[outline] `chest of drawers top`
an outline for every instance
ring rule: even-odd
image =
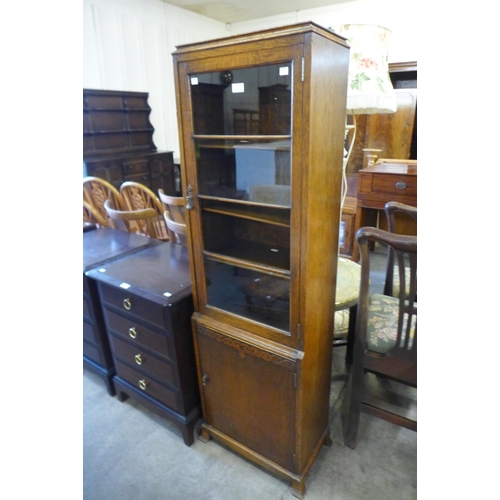
[[[99,266],[135,252],[162,243],[157,240],[131,233],[109,228],[99,228],[94,230],[83,233],[83,271],[84,273],[94,267]]]
[[[357,196],[359,205],[370,208],[383,209],[387,201],[396,201],[414,206],[416,206],[417,200],[417,164],[407,163],[403,161],[400,163],[377,163],[359,171],[358,188]]]
[[[158,244],[109,262],[96,268],[89,270],[85,275],[105,285],[109,285],[117,291],[116,298],[120,301],[120,294],[124,296],[132,296],[150,301],[161,306],[170,306],[191,295],[192,291],[187,247],[170,243],[158,242]]]

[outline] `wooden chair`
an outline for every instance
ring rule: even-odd
[[[163,188],[158,190],[159,199],[163,206],[163,209],[169,213],[169,218],[171,222],[185,226],[185,200],[183,197],[175,197],[164,194]],[[175,241],[176,235],[175,231],[169,228],[169,224],[165,216],[165,220],[167,224],[167,227],[171,241]],[[185,235],[185,228],[184,226],[183,234]],[[180,231],[183,230],[179,225]]]
[[[86,224],[94,224],[99,227],[103,227],[107,226],[107,215],[105,219],[98,210],[93,206],[89,203],[84,200],[83,203],[83,222]]]
[[[121,184],[120,189],[120,193],[124,201],[125,209],[130,211],[139,210],[150,208],[154,210],[156,214],[156,220],[154,221],[157,238],[163,241],[169,241],[170,239],[163,215],[164,210],[162,204],[156,195],[147,187],[139,183],[131,181],[128,181]]]
[[[164,212],[164,217],[168,230],[171,235],[171,241],[182,245],[187,246],[187,233],[186,224],[176,222],[170,218],[170,214],[166,209]]]
[[[147,208],[135,210],[116,210],[112,205],[111,200],[106,200],[104,206],[108,215],[115,223],[117,229],[128,232],[132,232],[152,238],[159,239],[156,231],[157,225],[157,212],[152,208]]]
[[[394,265],[394,253],[391,247],[388,247],[387,254],[387,267],[385,284],[383,293],[386,295],[397,296],[399,292],[400,281],[398,267]],[[412,206],[397,202],[387,202],[384,208],[386,214],[388,226],[388,231],[392,233],[396,233],[396,219],[395,214],[399,212],[411,217],[416,221],[417,219],[417,208]],[[406,266],[405,271],[406,278],[405,280],[407,289],[405,293],[409,294],[409,270]]]
[[[344,441],[348,447],[355,448],[361,411],[415,431],[418,423],[403,416],[366,402],[365,387],[365,376],[367,372],[416,388],[417,380],[417,237],[390,233],[373,227],[363,227],[356,234],[361,256],[361,279],[356,321],[353,363],[351,368],[349,384],[350,397],[348,405]],[[401,277],[400,291],[397,297],[381,294],[370,294],[370,242],[381,243],[390,246]],[[406,265],[409,269],[409,287],[405,282],[408,275],[403,271]],[[409,293],[403,293],[408,287]]]
[[[100,226],[115,227],[114,222],[109,218],[105,209],[104,204],[107,199],[111,199],[115,208],[122,211],[125,207],[124,202],[120,193],[112,184],[103,179],[96,177],[88,176],[83,179],[83,199],[92,209],[100,214],[101,218],[100,222],[95,223]]]

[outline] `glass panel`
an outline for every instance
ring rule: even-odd
[[[290,140],[268,141],[245,141],[196,139],[195,144],[198,178],[198,187],[199,195],[227,198],[264,204],[287,207],[291,206]]]
[[[283,278],[269,275],[255,271],[219,262],[205,257],[205,266],[207,282],[207,295],[208,305],[213,306],[225,311],[289,332],[290,327],[289,318],[290,304],[289,300],[290,292],[290,280]]]
[[[227,257],[234,258],[287,271],[290,269],[290,211],[288,210],[240,205],[235,203],[213,202],[209,200],[203,200],[202,207],[202,217],[204,245],[204,250]]]
[[[194,130],[196,135],[289,135],[291,130],[291,84],[292,62],[285,63],[190,75]]]

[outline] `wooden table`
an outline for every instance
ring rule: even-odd
[[[390,201],[395,201],[417,207],[417,160],[383,160],[359,171],[358,178],[357,205],[355,228],[355,234],[360,227],[369,226],[377,227],[377,218],[379,211],[384,209],[385,204]],[[404,234],[416,234],[416,222],[401,218],[397,222],[397,232]],[[356,243],[353,250],[353,260],[357,261],[359,257],[359,250]],[[380,219],[380,226],[385,226],[385,217]]]
[[[95,282],[87,277],[85,273],[94,268],[101,266],[126,255],[142,250],[160,243],[156,240],[135,234],[108,228],[92,228],[87,232],[84,224],[83,245],[83,364],[85,368],[101,377],[105,383],[108,393],[114,397],[115,389],[112,381],[115,371],[101,309],[99,296]]]

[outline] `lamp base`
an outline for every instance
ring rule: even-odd
[[[362,150],[364,154],[363,164],[363,168],[369,167],[375,163],[379,156],[379,154],[383,152],[383,149],[367,148],[363,148]]]

